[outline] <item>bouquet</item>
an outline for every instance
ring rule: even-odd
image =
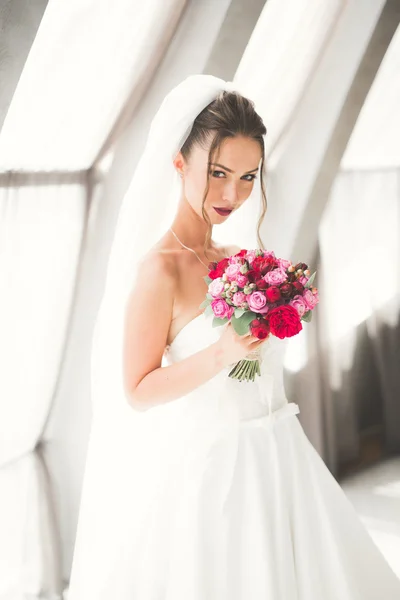
[[[251,250],[242,249],[237,254],[209,264],[210,271],[204,278],[208,286],[206,298],[200,307],[205,309],[205,313],[214,315],[212,326],[216,327],[230,321],[234,329],[240,336],[249,332],[258,339],[263,339],[272,334],[281,339],[294,336],[302,330],[302,320],[310,323],[313,309],[319,301],[317,288],[312,286],[316,272],[311,277],[307,264],[303,263],[292,264],[290,260],[275,257],[274,252],[259,249]],[[254,381],[256,375],[260,375],[260,354],[258,348],[234,365],[228,376],[238,380]]]

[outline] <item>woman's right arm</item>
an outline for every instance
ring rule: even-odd
[[[216,375],[225,367],[245,357],[248,352],[256,348],[263,340],[258,340],[250,334],[239,336],[229,323],[217,341],[195,353],[173,364],[162,367],[161,363],[165,348],[172,315],[176,278],[173,264],[168,256],[159,253],[147,254],[138,267],[137,276],[126,306],[124,335],[124,385],[129,404],[135,409],[141,411],[172,401],[190,392]]]
[[[148,253],[138,266],[137,276],[126,305],[124,332],[124,385],[128,401],[133,408],[141,411],[177,399],[207,381],[224,368],[222,349],[215,343],[188,357],[169,366],[160,367],[166,344],[171,321],[176,279],[173,263],[169,257],[160,253]]]

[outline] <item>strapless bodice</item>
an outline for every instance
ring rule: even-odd
[[[282,340],[271,335],[261,346],[261,375],[256,377],[254,382],[238,381],[228,376],[233,365],[225,367],[218,374],[183,397],[162,406],[167,412],[183,411],[199,417],[206,414],[211,417],[217,413],[224,419],[229,418],[242,420],[249,419],[267,414],[270,408],[274,411],[287,402],[284,390],[283,379],[283,362],[288,338]],[[182,360],[217,341],[224,330],[224,326],[212,327],[212,316],[201,313],[186,324],[178,333],[171,344],[166,347],[163,359],[163,367]]]

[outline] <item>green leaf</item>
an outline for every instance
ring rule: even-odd
[[[207,304],[209,305],[205,308],[204,314],[208,316],[208,315],[212,315],[214,314],[213,311],[211,304]]]
[[[199,307],[201,309],[206,308],[211,305],[209,301],[210,300],[206,298],[201,304]]]
[[[312,311],[311,310],[307,310],[309,311],[305,312],[301,318],[301,320],[305,321],[306,322],[310,322],[311,320],[312,315]]]
[[[208,276],[204,276],[203,278],[207,285],[209,285],[212,281],[212,279],[207,275]]]
[[[214,299],[212,295],[208,292],[206,294],[206,298],[210,300],[213,300]]]
[[[247,333],[249,329],[249,325],[251,321],[257,317],[257,314],[251,311],[245,311],[241,317],[237,318],[234,313],[231,318],[232,325],[234,329],[238,335],[243,335]]]
[[[305,286],[305,288],[310,288],[312,285],[316,274],[316,270],[311,276]]]
[[[213,321],[212,322],[212,326],[213,328],[216,327],[223,325],[228,322],[228,319],[226,318],[220,319],[222,318],[214,317]]]
[[[234,312],[236,318],[240,318],[246,311],[245,309],[241,308],[236,308]]]

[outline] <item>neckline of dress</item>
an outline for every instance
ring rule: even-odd
[[[203,311],[185,324],[176,335],[170,344],[165,347],[165,351],[166,351],[172,347],[175,343],[177,339],[185,329],[200,317],[204,316],[204,311]]]

